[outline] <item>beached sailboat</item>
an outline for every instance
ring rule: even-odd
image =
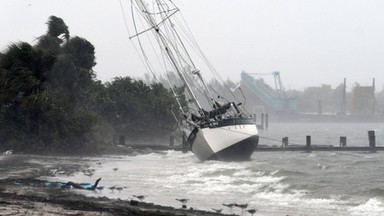
[[[156,62],[161,66],[160,71],[175,71],[180,82],[185,87],[185,94],[189,102],[187,110],[179,104],[185,119],[183,121],[190,129],[187,142],[194,154],[202,161],[209,160],[238,161],[249,160],[258,142],[258,131],[255,122],[245,110],[241,102],[237,99],[235,91],[242,91],[239,87],[224,90],[212,89],[206,84],[193,56],[188,50],[195,50],[216,78],[219,76],[200,49],[187,27],[183,26],[184,20],[180,15],[179,9],[170,0],[155,0],[150,3],[140,0],[131,0],[131,9],[135,32],[129,37],[135,41],[143,61],[151,73],[156,73],[148,51],[155,51],[153,55]],[[170,88],[179,83],[169,79]],[[144,46],[150,44],[149,49]],[[177,100],[178,95],[174,93]]]

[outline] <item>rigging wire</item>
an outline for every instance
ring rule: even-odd
[[[179,61],[180,63],[184,62],[186,64],[190,67],[195,68],[197,68],[194,63],[185,46],[179,35],[179,31],[176,30],[175,26],[171,21],[170,24],[170,29],[167,28],[166,31],[168,34],[174,36],[171,38],[178,39],[174,41],[178,41],[183,51],[180,50],[177,45],[168,39],[172,37],[167,38],[169,43],[176,52],[178,52],[179,56]],[[201,75],[197,74],[199,77],[203,89],[205,89],[208,91],[203,93],[200,89],[202,88],[200,87],[195,87],[206,97],[207,101],[211,108],[213,108],[212,106],[213,98],[209,87],[204,84],[204,80],[202,79]],[[189,43],[190,45],[200,57],[202,60],[203,58],[201,55],[201,50],[200,48],[200,53],[196,48],[198,44],[196,42],[193,38],[194,37],[187,36],[188,41],[186,39],[187,42],[191,41],[195,41],[193,44]],[[218,95],[220,95],[213,88],[212,90]],[[177,17],[175,17],[176,22],[181,23],[177,21]],[[187,37],[184,36],[189,34],[184,34],[183,38]],[[186,56],[184,56],[180,54],[184,54]],[[198,69],[192,69],[194,70],[192,71],[196,70]],[[181,27],[182,29],[182,25],[180,25]],[[194,84],[197,82],[193,82]],[[172,34],[169,33],[170,31]]]
[[[167,37],[163,36],[168,34],[166,34],[167,28],[166,31],[162,32],[158,25],[157,25],[155,21],[155,17],[153,17],[147,13],[142,13],[142,14],[152,28],[156,30],[156,32],[152,31],[157,37],[158,41],[161,46],[166,52],[169,57],[169,60],[172,66],[174,66],[177,72],[184,81],[186,77],[182,74],[180,62],[176,61],[173,51],[177,51],[177,46],[175,49],[173,43],[169,41]],[[190,88],[191,87],[187,86],[187,89],[196,106],[200,107],[200,105],[195,96],[193,92]],[[147,11],[149,9],[141,2],[140,6],[141,6],[143,10]],[[169,14],[165,19],[161,19],[161,23],[163,24],[168,20]],[[159,7],[159,1],[157,1]],[[159,13],[162,15],[165,13]],[[159,14],[157,13],[152,13],[155,14]]]
[[[226,84],[228,83],[225,83],[220,75],[211,63],[200,47],[195,38],[192,32],[186,22],[186,21],[181,13],[180,16],[182,20],[182,21],[177,20],[176,18],[176,22],[180,23],[179,28],[185,32],[185,34],[181,34],[189,40],[186,41],[190,41],[191,46],[196,52],[208,67],[212,73],[213,77],[216,77],[219,81],[219,82],[225,86],[225,90],[220,86],[219,86],[223,94],[225,94],[225,92],[230,93],[235,100],[239,103],[240,101],[238,97],[231,91],[229,89],[231,88]],[[215,89],[211,89],[218,95],[221,95]]]
[[[280,140],[272,138],[261,136],[259,134],[259,138],[271,141],[282,143],[282,142],[281,138]],[[294,145],[302,145],[304,144],[292,143],[294,142],[289,142],[289,144]]]
[[[130,40],[135,50],[138,55],[141,62],[142,62],[148,72],[149,71],[152,75],[153,73],[153,71],[150,64],[148,64],[148,59],[143,50],[142,46],[140,46],[141,50],[141,52],[139,52],[139,51],[135,44],[132,40]],[[129,27],[123,4],[122,5],[122,0],[119,0],[119,3],[122,14],[124,21],[126,31],[128,35],[129,38],[131,34],[129,28]],[[133,11],[133,3],[132,1],[134,0],[131,0],[131,11],[132,13]],[[132,14],[132,18],[134,19],[134,17],[133,12]],[[156,76],[154,76],[155,78],[156,80]],[[136,26],[135,27],[136,29]],[[140,41],[139,42],[140,44]]]
[[[137,39],[139,46],[141,50],[141,56],[142,54],[146,62],[144,62],[147,68],[147,72],[148,70],[156,80],[156,76],[154,75],[154,71],[152,66],[151,65],[147,55],[146,54],[144,50],[143,46],[139,37],[137,37]],[[136,6],[136,4],[133,4],[133,0],[131,0],[131,14],[133,22],[134,28],[137,36],[138,29],[137,26],[137,23],[134,14],[134,6]],[[136,10],[138,10],[137,7]]]
[[[144,56],[145,61],[143,62],[146,67],[147,71],[152,75],[156,82],[160,82],[159,77],[162,77],[160,72],[157,70],[155,68],[151,63],[148,56],[147,55],[140,39],[140,38],[137,33],[138,31],[137,23],[134,15],[135,13],[133,7],[135,6],[137,12],[142,14],[143,10],[139,8],[138,9],[139,5],[133,3],[133,1],[131,0],[131,11],[133,22],[134,27],[135,27],[137,39],[139,45],[141,49],[141,55],[138,51],[139,56]],[[166,65],[168,65],[164,62],[164,58],[163,60],[160,60],[156,55],[156,61],[159,62],[158,66],[162,67],[162,70],[165,71],[167,70]],[[149,46],[153,51],[155,54],[158,49],[156,49],[149,34],[146,34],[150,46]],[[142,26],[146,26],[143,22],[142,18],[140,21]],[[160,40],[156,37],[156,34],[154,34],[154,39],[158,41]],[[148,20],[145,16],[141,16],[146,20]],[[129,37],[132,38],[134,37]]]
[[[164,24],[164,34],[170,36],[172,35],[174,39],[179,39],[174,41],[179,41],[181,47],[184,51],[185,52],[181,52],[178,47],[176,43],[172,43],[169,38],[165,37],[164,39],[167,40],[167,44],[173,48],[174,51],[178,53],[179,60],[178,60],[180,65],[183,65],[182,62],[186,63],[188,65],[192,65],[193,68],[196,68],[191,58],[186,51],[186,49],[182,42],[178,36],[177,32],[174,28],[174,24],[167,19],[174,14],[174,13],[180,11],[176,8],[172,9],[166,8],[164,8],[164,4],[163,4],[159,1],[157,1],[158,11],[160,11],[161,12],[153,13],[145,13],[148,15],[153,15],[158,14],[162,16],[161,22],[159,23]],[[138,39],[140,47],[142,51],[148,66],[151,70],[153,73],[153,69],[148,61],[148,57],[145,55],[143,47],[141,42],[140,39]],[[212,96],[209,96],[205,94],[209,104],[211,104],[212,99],[213,100]],[[170,23],[170,27],[169,28],[165,25],[166,21]],[[152,23],[154,22],[145,16],[145,20],[149,21]],[[173,11],[173,13],[168,15],[167,11]],[[136,24],[135,25],[136,32],[138,32]],[[157,28],[158,26],[156,28],[157,32],[161,30]],[[205,89],[209,90],[203,83]],[[200,89],[200,88],[196,86],[195,89]],[[141,33],[139,33],[134,36],[137,36]],[[187,56],[183,56],[180,54],[183,54]],[[152,17],[156,19],[156,16]],[[154,29],[152,28],[154,27],[146,29]],[[196,41],[195,44],[196,46]],[[195,83],[197,82],[192,82]]]

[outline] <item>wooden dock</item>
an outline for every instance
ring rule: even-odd
[[[280,147],[272,146],[274,147],[268,146],[258,146],[255,150],[255,151],[262,152],[268,152],[268,151],[272,152],[285,151],[300,151],[304,152],[319,151],[353,151],[370,152],[383,151],[384,147],[359,147],[355,146],[345,147],[325,146],[320,146],[322,145],[317,146],[315,145],[310,147],[304,146],[296,146]]]
[[[347,138],[344,136],[340,137],[339,146],[327,145],[311,145],[311,136],[306,136],[306,141],[305,145],[289,144],[288,137],[282,138],[281,145],[276,145],[272,146],[260,144],[253,150],[259,152],[263,152],[296,151],[308,152],[317,151],[354,151],[369,152],[373,153],[379,151],[384,151],[384,146],[376,146],[376,140],[375,131],[368,131],[368,146],[347,146]],[[148,149],[158,151],[165,151],[169,150],[182,151],[186,152],[191,150],[185,145],[175,145],[173,136],[171,136],[169,145],[125,145],[128,147],[135,149],[139,149],[143,150]]]
[[[369,146],[364,147],[356,146],[341,146],[341,147],[329,145],[314,145],[309,147],[302,145],[296,145],[281,147],[283,146],[276,146],[260,145],[255,148],[254,152],[279,152],[294,151],[298,152],[327,151],[350,151],[371,152],[384,151],[384,146],[369,147]],[[134,149],[142,150],[165,151],[171,150],[180,151],[190,151],[189,149],[185,149],[180,145],[168,146],[170,145],[127,145]]]
[[[347,146],[347,137],[341,135],[339,142],[339,146],[327,145],[311,145],[311,136],[306,136],[306,145],[289,145],[288,137],[284,137],[281,142],[281,146],[277,146],[259,145],[254,151],[303,151],[307,152],[316,151],[356,151],[369,152],[384,151],[384,146],[379,146],[381,147],[376,146],[376,140],[375,131],[370,130],[372,131],[368,131],[368,146]]]

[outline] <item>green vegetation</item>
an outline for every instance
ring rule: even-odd
[[[61,18],[51,16],[48,21],[48,29],[45,35],[41,36],[34,46],[27,43],[21,43],[11,44],[0,56],[0,135],[1,139],[0,148],[31,153],[49,152],[54,153],[83,153],[95,149],[94,145],[111,141],[114,135],[124,135],[130,140],[136,141],[148,137],[159,138],[168,137],[171,132],[176,129],[177,124],[171,111],[170,107],[175,107],[171,110],[178,116],[181,115],[171,91],[166,89],[160,84],[156,83],[148,86],[141,81],[126,77],[115,78],[112,82],[104,84],[97,80],[92,68],[96,65],[95,58],[95,48],[89,41],[80,37],[71,37],[67,26]]]

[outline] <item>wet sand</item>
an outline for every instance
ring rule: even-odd
[[[63,157],[27,155],[0,155],[0,216],[7,215],[200,215],[204,216],[213,215],[222,215],[216,213],[190,209],[176,209],[172,207],[160,206],[155,204],[142,202],[133,202],[126,200],[111,199],[104,197],[99,198],[89,197],[75,193],[74,189],[65,189],[54,185],[50,186],[44,186],[44,177],[53,176],[58,170],[69,177],[75,172],[87,170],[88,166],[81,157],[76,158],[72,157],[67,160]]]

